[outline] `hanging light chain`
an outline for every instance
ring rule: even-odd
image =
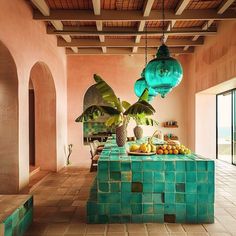
[[[162,0],[162,40],[161,38],[162,43],[165,43],[165,32],[164,34],[165,28],[165,23],[164,25],[165,20],[164,7],[164,0]]]
[[[147,65],[147,22],[145,22],[145,68]]]

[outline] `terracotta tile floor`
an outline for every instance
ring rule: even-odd
[[[34,196],[34,222],[29,230],[26,234],[28,236],[102,236],[156,236],[174,235],[179,236],[185,235],[194,236],[206,236],[204,235],[219,236],[236,235],[236,167],[216,160],[216,185],[215,224],[194,225],[180,224],[121,224],[97,225],[85,224],[86,212],[86,200],[89,194],[90,186],[96,173],[89,173],[89,169],[73,167],[66,168],[58,173],[52,174],[45,178],[40,185],[36,187],[32,193]]]

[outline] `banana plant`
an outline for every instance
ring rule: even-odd
[[[104,101],[108,104],[107,106],[103,105],[92,105],[85,110],[75,121],[78,122],[85,122],[96,119],[106,114],[109,116],[105,123],[106,126],[116,126],[127,125],[130,119],[135,117],[147,125],[153,125],[157,122],[146,116],[150,116],[155,113],[155,109],[148,103],[148,89],[144,90],[143,94],[140,96],[139,100],[132,105],[126,101],[121,101],[116,95],[112,88],[99,76],[95,74],[94,79],[96,83],[96,88],[100,93]]]

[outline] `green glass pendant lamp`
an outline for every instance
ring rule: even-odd
[[[145,89],[148,88],[149,92],[149,94],[148,101],[152,101],[157,94],[158,94],[156,90],[148,85],[145,79],[145,67],[141,74],[141,78],[136,81],[134,85],[134,90],[137,97],[140,97]],[[147,27],[145,28],[146,33],[145,42],[145,66],[146,68],[147,62]]]
[[[163,22],[163,29],[162,44],[159,48],[156,55],[156,58],[150,61],[147,65],[145,69],[145,79],[147,83],[147,85],[155,89],[161,96],[163,98],[175,87],[181,82],[183,75],[183,70],[181,64],[175,59],[171,57],[169,51],[168,47],[164,44],[165,39],[164,30],[164,0],[163,0],[162,4]]]

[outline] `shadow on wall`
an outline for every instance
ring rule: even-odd
[[[56,139],[56,92],[53,78],[49,68],[44,62],[38,62],[32,67],[30,75],[29,88],[34,90],[35,104],[35,117],[34,121],[35,135],[35,166],[39,166],[41,170],[56,171],[57,169],[57,162]]]
[[[17,193],[19,189],[19,159],[18,120],[18,83],[17,70],[16,65],[13,58],[11,54],[4,44],[0,40],[0,194],[6,194]]]

